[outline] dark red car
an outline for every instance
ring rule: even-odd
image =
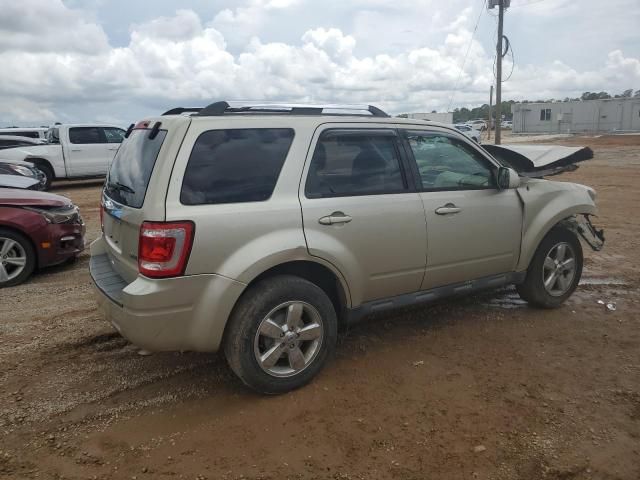
[[[58,195],[42,192],[9,188],[0,188],[0,288],[16,285],[26,280],[34,270],[61,263],[78,255],[84,248],[84,240],[85,226],[78,209],[69,199]]]

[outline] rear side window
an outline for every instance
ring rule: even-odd
[[[331,130],[322,136],[317,144],[312,159],[305,188],[305,195],[309,198],[314,198],[397,193],[404,191],[408,188],[401,169],[396,137],[392,134],[374,133],[353,133],[343,134],[338,130]]]
[[[122,143],[115,156],[105,184],[105,193],[115,201],[127,206],[139,209],[143,204],[149,182],[158,154],[167,134],[167,130],[160,130],[155,138],[149,139],[150,129],[134,129],[128,139]]]
[[[103,132],[101,128],[97,127],[74,127],[69,129],[69,135],[70,143],[75,144],[93,144],[106,143],[106,139]]]
[[[293,129],[266,129],[237,129],[213,130],[202,133],[195,143],[186,167],[180,198],[181,204],[192,205],[250,202],[264,201],[271,197],[294,136]]]

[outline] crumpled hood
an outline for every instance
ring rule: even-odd
[[[539,178],[545,176],[555,175],[567,171],[571,171],[579,168],[574,164],[593,158],[593,151],[588,147],[573,147],[550,145],[499,145],[483,144],[482,147],[503,163],[509,166],[524,176]]]
[[[72,203],[70,199],[62,196],[45,192],[12,188],[0,188],[0,206],[45,206],[58,207],[70,205]],[[16,176],[7,176],[11,178]]]

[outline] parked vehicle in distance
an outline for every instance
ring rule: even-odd
[[[18,136],[8,135],[0,135],[0,149],[12,148],[19,147],[27,147],[35,145],[42,145],[47,143],[46,139],[35,138]]]
[[[583,262],[580,235],[596,250],[602,247],[604,237],[591,226],[588,217],[596,212],[594,189],[572,183],[522,178],[458,130],[444,125],[410,119],[391,118],[376,107],[231,104],[219,101],[185,116],[185,108],[139,122],[119,149],[106,180],[102,200],[102,234],[91,246],[90,270],[102,309],[115,328],[135,345],[152,351],[175,350],[212,351],[222,349],[232,370],[252,389],[273,395],[307,384],[321,369],[334,350],[339,329],[374,312],[438,299],[450,295],[514,283],[522,297],[534,306],[549,308],[560,306],[578,286]]]
[[[473,120],[466,122],[466,124],[477,130],[483,131],[487,130],[487,123],[485,120],[479,119],[475,119],[477,120]]]
[[[41,190],[44,188],[44,175],[32,164],[25,162],[4,160],[0,159],[0,175],[12,175],[19,176],[35,180],[37,184],[35,188]]]
[[[17,136],[38,139],[46,139],[46,133],[49,127],[29,127],[25,128],[17,127],[12,127],[10,128],[0,128],[0,136]]]
[[[35,270],[58,264],[76,257],[84,249],[84,239],[85,227],[78,208],[65,197],[48,193],[10,188],[0,188],[0,288],[13,286],[25,281]]]
[[[11,188],[20,189],[39,190],[40,182],[36,179],[28,177],[17,175],[0,173],[0,188]]]
[[[464,124],[458,124],[454,125],[455,130],[456,129],[475,141],[475,142],[480,143],[481,132],[468,125]]]
[[[512,121],[506,121],[506,120],[501,122],[501,128],[504,129],[512,129]]]
[[[124,129],[110,125],[81,124],[76,125],[56,125],[47,131],[48,144],[14,148],[1,150],[0,157],[28,162],[35,165],[45,175],[45,189],[49,188],[53,179],[68,179],[98,177],[106,175],[109,166],[126,133]]]

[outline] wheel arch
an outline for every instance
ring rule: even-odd
[[[259,282],[274,276],[281,275],[290,275],[297,276],[315,284],[325,292],[332,302],[336,311],[340,327],[346,326],[346,311],[351,305],[351,301],[348,286],[340,273],[330,266],[320,262],[308,259],[303,260],[293,260],[273,265],[254,275],[243,291],[240,297],[252,286]]]
[[[556,202],[551,202],[548,206],[543,209],[529,224],[523,236],[521,252],[516,271],[523,271],[527,269],[536,252],[541,242],[552,229],[558,226],[565,220],[576,215],[594,215],[596,210],[594,204],[580,204],[558,210]]]
[[[49,168],[53,176],[52,180],[56,178],[56,174],[55,169],[51,163],[50,161],[45,158],[39,157],[28,157],[23,160],[26,162],[33,163],[36,167],[38,164],[42,164],[45,166]]]
[[[29,234],[18,226],[19,225],[2,223],[0,226],[0,230],[7,230],[13,232],[22,236],[28,241],[32,248],[35,254],[35,269],[38,269],[40,264],[39,254],[39,250],[37,249],[35,244],[33,240]]]

